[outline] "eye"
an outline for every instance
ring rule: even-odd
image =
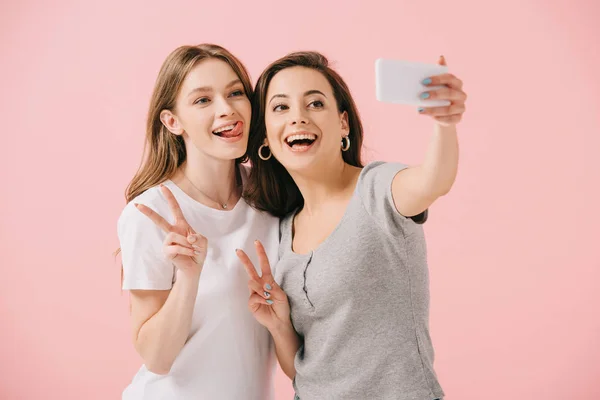
[[[244,96],[244,92],[245,91],[237,89],[239,90],[236,90],[230,94],[231,97],[235,97]]]
[[[273,111],[278,112],[276,111],[281,111],[289,109],[288,108],[288,106],[284,104],[277,104],[273,109]]]
[[[312,101],[314,102],[309,103],[309,107],[316,108],[321,108],[325,105],[324,104],[323,102],[319,100]]]
[[[211,100],[207,97],[203,97],[196,100],[195,100],[193,104],[205,104],[209,102]]]

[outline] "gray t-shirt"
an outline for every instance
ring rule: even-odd
[[[398,213],[393,202],[391,187],[394,176],[406,166],[401,164],[376,162],[368,165],[362,170],[355,191],[339,224],[325,241],[308,254],[303,255],[292,252],[292,229],[293,213],[281,221],[280,257],[275,278],[289,296],[292,323],[304,342],[295,356],[296,377],[293,384],[301,400],[347,399],[433,400],[444,396],[433,368],[434,353],[429,334],[429,283],[425,241],[422,226]]]

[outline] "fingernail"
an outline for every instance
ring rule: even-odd
[[[135,207],[138,208],[139,208],[139,204],[138,203],[134,203]]]
[[[195,249],[194,253],[198,255],[203,254],[199,251],[196,251]]]
[[[270,297],[270,293],[266,291],[264,293],[265,298],[266,297]]]
[[[190,243],[192,243],[196,241],[198,239],[193,235],[189,235],[187,238]]]
[[[265,287],[267,290],[272,290],[272,286],[270,284],[266,284]]]
[[[425,111],[425,109],[421,107],[419,109],[418,107],[418,112],[421,113]]]
[[[422,99],[426,99],[430,97],[430,94],[427,92],[425,92],[420,95],[420,96]]]
[[[273,303],[273,301],[271,300],[266,300],[266,303],[270,305],[274,304]]]
[[[423,80],[422,83],[423,85],[427,85],[431,84],[432,81],[431,78],[427,78]]]
[[[192,245],[193,248],[196,249],[200,249],[200,247],[196,245]]]

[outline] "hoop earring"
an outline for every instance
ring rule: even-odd
[[[258,152],[259,158],[264,161],[265,161],[269,160],[272,156],[272,154],[269,148],[266,144],[264,144],[259,147]],[[264,155],[263,157],[263,148],[265,148],[269,149],[269,155],[265,157]]]
[[[344,152],[350,149],[351,142],[350,141],[349,135],[345,136],[341,139],[341,148]]]

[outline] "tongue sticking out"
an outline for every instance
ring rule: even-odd
[[[238,136],[242,133],[242,124],[241,122],[237,122],[234,127],[233,129],[221,131],[222,132],[217,133],[217,135],[225,138],[230,138]]]

